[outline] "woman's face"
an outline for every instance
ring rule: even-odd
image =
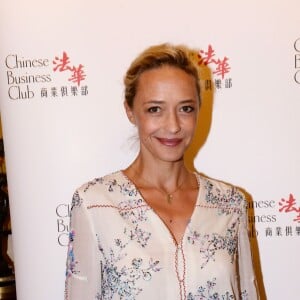
[[[129,120],[137,126],[140,142],[140,152],[143,157],[163,161],[174,162],[182,159],[185,151],[191,142],[195,130],[199,108],[198,96],[194,77],[190,75],[178,68],[170,66],[165,66],[158,68],[146,71],[140,75],[137,91],[132,108],[125,103],[125,107]]]

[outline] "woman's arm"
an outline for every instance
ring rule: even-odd
[[[83,300],[98,299],[97,295],[100,300],[101,277],[101,266],[96,236],[93,227],[91,217],[88,210],[85,206],[84,202],[77,190],[73,197],[71,213],[70,225],[69,242],[66,273],[65,292],[65,300]]]
[[[247,206],[246,199],[242,206],[242,213],[240,221],[238,241],[238,254],[239,276],[240,280],[241,300],[255,300],[260,298],[259,293],[257,288],[257,284],[254,271],[250,244],[249,240],[248,229]]]

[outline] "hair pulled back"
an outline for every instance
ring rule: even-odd
[[[131,64],[124,78],[125,92],[125,100],[130,108],[132,108],[134,104],[134,99],[137,91],[139,78],[142,73],[149,70],[162,67],[166,65],[176,67],[193,76],[195,80],[195,84],[199,100],[199,106],[201,102],[200,97],[200,82],[199,78],[198,71],[190,57],[191,57],[191,52],[186,47],[181,45],[177,46],[166,43],[158,45],[152,46],[143,51]]]

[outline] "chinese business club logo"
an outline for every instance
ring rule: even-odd
[[[6,56],[5,61],[8,89],[8,96],[10,100],[53,99],[63,99],[67,97],[71,97],[86,96],[88,93],[88,87],[85,82],[87,76],[85,71],[85,67],[82,63],[76,64],[73,63],[66,51],[63,51],[61,55],[55,55],[53,59],[45,58],[25,58],[15,54],[10,54]],[[58,73],[63,73],[65,76],[58,76]]]
[[[200,68],[206,66],[210,68],[212,73],[212,78],[204,78],[204,89],[207,91],[214,89],[219,90],[225,88],[232,88],[232,79],[229,75],[231,68],[229,62],[229,58],[226,56],[222,57],[218,56],[218,55],[213,46],[209,44],[206,50],[202,50],[198,51],[196,59],[196,63],[198,64]]]
[[[294,48],[296,52],[295,55],[295,70],[294,79],[296,83],[300,84],[300,38],[299,38],[295,41],[294,46]]]
[[[254,238],[258,236],[264,236],[267,238],[300,238],[300,208],[294,195],[291,192],[287,198],[281,198],[281,201],[270,200],[252,201],[248,203],[249,227],[249,233],[250,237]],[[281,218],[284,214],[287,218]]]

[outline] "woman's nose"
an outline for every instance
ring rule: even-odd
[[[176,133],[180,131],[181,130],[180,121],[178,116],[176,112],[171,112],[167,115],[166,120],[166,127],[168,131],[168,132],[172,133]]]

